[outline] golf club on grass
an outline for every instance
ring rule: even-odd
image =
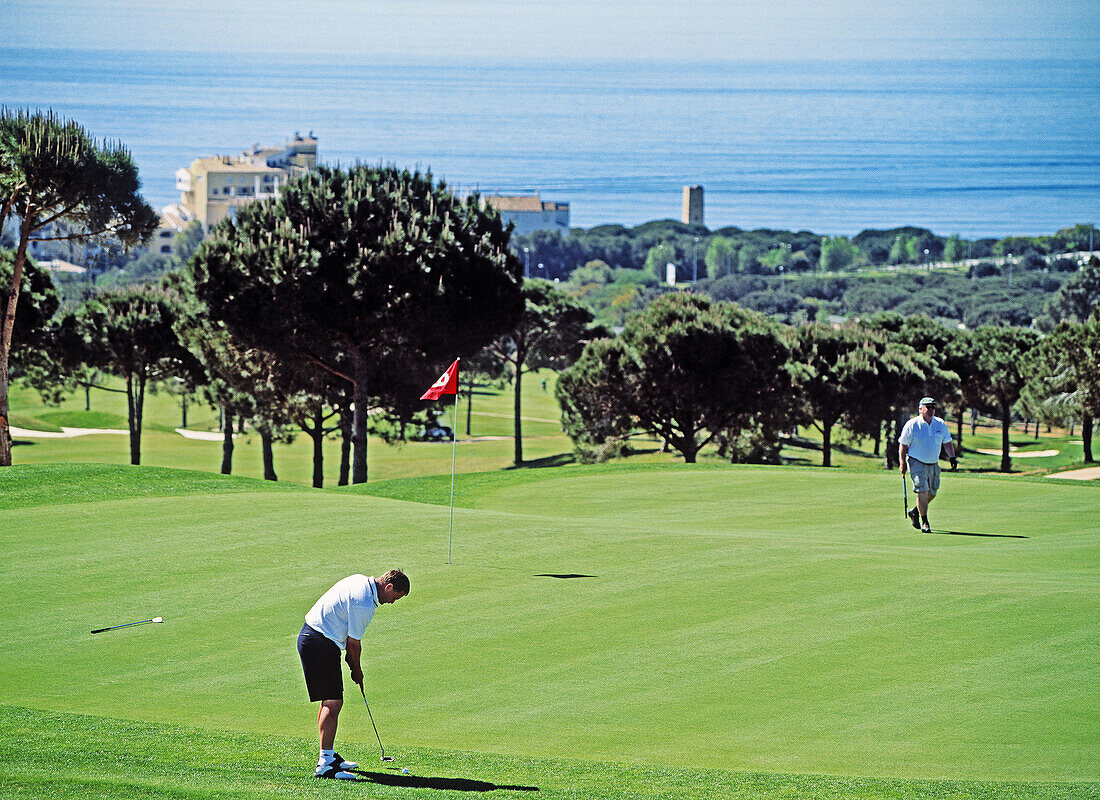
[[[91,632],[92,634],[96,634],[121,628],[150,623],[163,623],[163,618],[158,616],[154,618],[137,622],[129,623],[121,625],[93,630]]]
[[[395,761],[395,757],[386,755],[375,724],[365,695],[365,691],[362,685],[360,685],[361,691],[372,725],[376,734],[382,755],[380,760],[383,762],[391,762]]]

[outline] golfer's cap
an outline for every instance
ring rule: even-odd
[[[935,399],[929,396],[925,396],[919,401],[919,405],[925,406],[929,406],[933,407],[937,405]]]

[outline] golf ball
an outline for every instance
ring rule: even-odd
[[[408,768],[402,768],[402,773],[406,774],[410,773],[409,772]]]

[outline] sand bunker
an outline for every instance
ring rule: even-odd
[[[1030,458],[1049,457],[1058,455],[1060,451],[1055,449],[1029,452],[1018,452],[1011,449],[1009,454],[1011,458]],[[1000,449],[977,449],[980,453],[999,456],[1003,453]]]

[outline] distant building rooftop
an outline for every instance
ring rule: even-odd
[[[166,225],[174,229],[181,231],[192,221],[193,216],[181,203],[172,203],[162,208],[160,213],[162,225]]]
[[[258,158],[256,161],[240,160],[240,157],[220,156],[208,156],[196,160],[192,165],[192,170],[202,169],[208,172],[233,172],[252,173],[261,172],[280,173],[284,171],[277,167],[271,167]]]
[[[533,195],[486,195],[481,198],[482,208],[489,206],[500,212],[533,212],[540,213],[546,211],[565,211],[569,210],[569,204],[550,201],[542,201],[538,192]]]
[[[542,202],[538,196],[515,196],[491,195],[482,197],[482,207],[489,206],[501,212],[539,212],[543,211]]]
[[[43,269],[48,271],[68,273],[83,273],[87,270],[82,267],[60,259],[55,258],[50,260],[39,262],[38,266]]]

